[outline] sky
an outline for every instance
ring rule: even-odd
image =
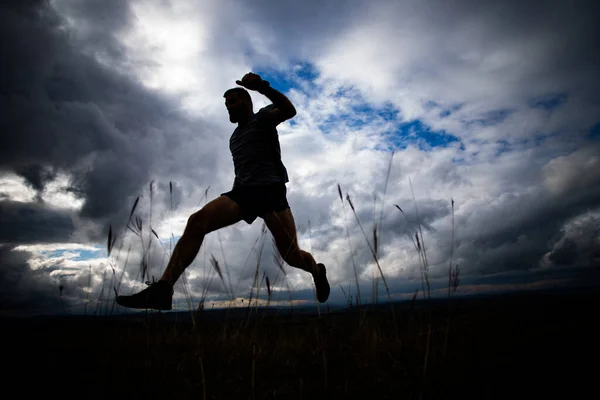
[[[81,313],[111,308],[115,290],[126,295],[146,287],[144,280],[159,278],[191,214],[232,187],[234,175],[228,141],[235,127],[228,119],[222,94],[247,72],[256,72],[291,99],[298,115],[278,126],[283,161],[289,173],[288,200],[296,222],[300,246],[326,265],[332,289],[329,304],[339,305],[356,296],[355,265],[363,302],[373,301],[373,281],[380,273],[371,251],[374,226],[377,232],[377,258],[393,299],[409,298],[422,287],[420,258],[412,240],[421,227],[433,296],[447,296],[449,266],[460,266],[460,294],[597,286],[600,261],[600,68],[598,6],[591,1],[401,1],[383,0],[283,1],[51,0],[2,2],[0,6],[0,44],[4,60],[0,68],[0,267],[0,312],[4,314]],[[271,237],[259,218],[251,225],[242,222],[207,235],[196,259],[175,287],[174,309],[196,308],[202,297],[219,307],[232,298],[248,300],[258,263],[260,280],[268,275],[273,292],[272,304],[315,304],[311,276],[285,264],[282,274],[275,261]],[[254,112],[271,102],[253,91]],[[212,256],[226,272],[223,285],[211,264]],[[389,299],[380,279],[376,280],[378,301]],[[141,235],[127,228],[141,220]],[[109,231],[114,244],[109,255],[107,247]],[[141,265],[148,265],[147,277],[140,276]]]

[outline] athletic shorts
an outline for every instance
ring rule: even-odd
[[[243,220],[250,225],[258,217],[263,218],[265,214],[272,211],[276,212],[280,212],[290,208],[286,197],[287,189],[285,183],[277,183],[264,186],[236,187],[228,192],[220,194],[228,197],[242,207],[243,211]]]

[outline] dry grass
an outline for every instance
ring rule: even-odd
[[[598,300],[598,292],[566,295],[535,293],[487,299],[454,299],[453,324],[446,355],[443,350],[447,312],[447,303],[432,300],[430,351],[426,382],[421,384],[428,320],[424,303],[417,298],[413,308],[409,302],[396,308],[400,338],[396,339],[388,306],[364,305],[369,311],[363,325],[356,309],[333,313],[323,313],[320,319],[313,315],[279,315],[272,313],[260,318],[253,317],[246,327],[245,318],[214,311],[197,312],[197,324],[174,313],[149,313],[125,318],[107,317],[82,317],[2,321],[7,345],[3,359],[9,367],[4,379],[18,389],[22,398],[35,398],[41,387],[46,396],[57,395],[61,398],[224,399],[361,399],[474,398],[497,399],[529,397],[542,398],[571,398],[593,393],[594,369],[588,367],[596,330],[593,316]],[[32,368],[39,372],[32,377]]]
[[[253,282],[247,298],[246,315],[242,320],[228,318],[229,310],[218,324],[210,326],[205,306],[215,275],[234,302],[239,287],[233,288],[226,263],[221,264],[212,253],[209,262],[212,268],[205,268],[200,299],[194,300],[184,273],[181,278],[191,321],[191,329],[175,324],[168,333],[154,323],[161,320],[161,313],[146,313],[146,343],[161,343],[168,348],[178,347],[184,344],[196,355],[196,366],[180,359],[181,354],[174,352],[159,356],[160,348],[147,345],[147,370],[153,370],[157,364],[165,363],[178,370],[197,371],[201,389],[198,394],[205,400],[221,390],[214,385],[223,384],[222,377],[215,376],[215,368],[231,368],[241,354],[248,354],[247,366],[236,365],[240,379],[249,373],[249,385],[246,398],[265,398],[265,388],[277,384],[263,374],[269,371],[276,377],[281,375],[277,368],[295,372],[296,382],[291,375],[281,378],[287,384],[272,392],[289,393],[299,393],[301,397],[316,390],[333,391],[350,396],[362,374],[381,374],[390,378],[408,373],[401,370],[408,357],[412,366],[421,358],[420,379],[411,371],[413,382],[421,381],[417,393],[424,394],[430,356],[437,356],[443,341],[443,355],[447,354],[450,320],[450,307],[443,326],[433,327],[430,306],[430,287],[428,259],[415,196],[409,180],[415,209],[417,231],[410,238],[419,256],[424,307],[417,307],[418,289],[407,307],[394,303],[387,279],[379,262],[379,247],[386,190],[393,157],[392,153],[386,179],[378,225],[374,220],[371,242],[364,228],[350,195],[346,192],[345,197],[380,274],[373,279],[373,294],[370,305],[361,295],[359,269],[356,264],[347,219],[345,229],[354,272],[355,294],[339,285],[350,311],[356,306],[357,312],[348,314],[342,319],[329,313],[323,314],[318,306],[318,318],[295,319],[291,300],[293,291],[288,284],[285,262],[273,243],[277,273],[273,282],[264,270],[260,280],[261,258],[268,231],[264,224],[243,268],[242,275],[254,248],[258,246]],[[168,251],[152,226],[153,181],[150,185],[150,208],[147,225],[136,212],[139,196],[134,203],[118,250],[120,254],[127,230],[137,236],[143,252],[136,279],[150,280],[149,260],[154,241],[160,245],[164,258],[168,259],[172,252],[174,237],[172,232]],[[110,226],[107,242],[107,252],[112,275],[109,283],[104,276],[100,295],[96,302],[95,315],[115,313],[114,304],[109,313],[105,284],[117,295],[129,264],[130,245],[123,267],[117,267],[112,256],[117,238]],[[274,286],[281,277],[290,293],[290,314],[282,316],[280,308],[269,311]],[[459,268],[452,266],[451,252],[449,272],[449,298],[459,285]],[[390,313],[377,306],[377,286],[380,278],[386,291]],[[259,307],[260,289],[266,286],[267,307]],[[340,363],[353,366],[342,374],[332,371],[332,365],[339,367]],[[345,219],[346,211],[342,188],[338,183],[337,188]],[[217,353],[230,362],[214,364]],[[454,203],[452,199],[452,245],[454,241]],[[229,376],[226,384],[235,384],[235,376]],[[169,187],[171,210],[173,214],[171,181]],[[401,207],[395,205],[409,223],[408,218]],[[223,261],[225,253],[219,236]],[[101,312],[101,303],[106,303],[105,312]],[[208,187],[202,200],[208,200]],[[153,357],[173,357],[168,360]]]

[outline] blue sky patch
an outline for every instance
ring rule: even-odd
[[[349,112],[341,112],[335,115],[330,115],[323,123],[319,124],[319,129],[325,133],[329,133],[334,126],[341,125],[347,126],[355,129],[359,129],[365,125],[380,122],[388,122],[397,120],[399,112],[390,102],[381,107],[376,107],[362,100],[362,98],[358,92],[353,98],[358,98],[359,102],[352,106]],[[346,95],[354,89],[345,88],[338,93],[338,96]]]
[[[359,90],[352,86],[341,86],[334,95],[335,98],[351,98],[354,104],[350,110],[330,115],[318,126],[321,131],[326,134],[339,125],[359,130],[364,126],[376,123],[393,123],[399,120],[399,110],[390,103],[385,103],[381,108],[366,102]],[[417,144],[421,149],[426,151],[436,147],[445,147],[454,142],[460,142],[457,137],[442,131],[434,131],[419,120],[408,122],[396,122],[397,128],[387,132],[382,132],[385,138],[385,144],[377,146],[385,151],[390,151],[396,148],[405,148],[411,144]],[[307,85],[314,87],[314,82],[318,77],[318,71],[311,63],[301,62],[286,70],[278,70],[267,67],[257,67],[252,70],[270,82],[272,86],[285,93],[292,89],[303,91]],[[510,114],[510,110],[499,110],[488,114],[480,122],[484,124],[493,124],[501,122]],[[442,108],[440,104],[432,100],[427,102],[425,106],[431,109]],[[460,109],[462,105],[458,104],[443,111],[448,115]],[[289,122],[293,125],[297,123],[293,121]]]
[[[269,81],[270,85],[283,93],[289,92],[292,88],[301,91],[305,91],[302,84],[312,86],[314,81],[318,76],[317,69],[311,63],[303,62],[299,62],[287,70],[279,70],[272,68],[264,67],[259,67],[253,68],[253,72],[257,73],[264,79]]]
[[[351,113],[347,114],[341,115],[347,125],[353,127],[360,127],[366,124],[371,123],[379,119],[387,122],[396,120],[398,116],[398,110],[394,108],[390,103],[381,108],[376,108],[366,103],[365,103],[351,107]]]
[[[419,148],[426,151],[436,147],[447,147],[450,143],[459,142],[459,139],[455,136],[442,131],[433,131],[426,125],[419,120],[409,122],[406,122],[399,125],[397,130],[388,136],[389,141],[398,148],[405,148],[411,144],[418,144]]]
[[[61,257],[66,253],[75,253],[79,254],[75,257],[71,257],[68,259],[75,261],[85,261],[85,260],[102,258],[106,257],[106,252],[101,248],[97,246],[97,250],[77,249],[60,249],[53,251],[48,252],[44,251],[41,253],[50,258],[54,258]]]
[[[297,64],[294,68],[296,76],[304,80],[313,81],[318,77],[318,73],[316,67],[310,63],[306,62],[302,62]]]

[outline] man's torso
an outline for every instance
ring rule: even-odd
[[[288,179],[287,171],[281,160],[281,152],[275,123],[263,117],[265,111],[272,107],[272,105],[259,110],[245,126],[236,128],[230,139],[230,148],[233,159],[235,174],[234,186],[248,186],[267,185],[280,182],[287,183]]]

